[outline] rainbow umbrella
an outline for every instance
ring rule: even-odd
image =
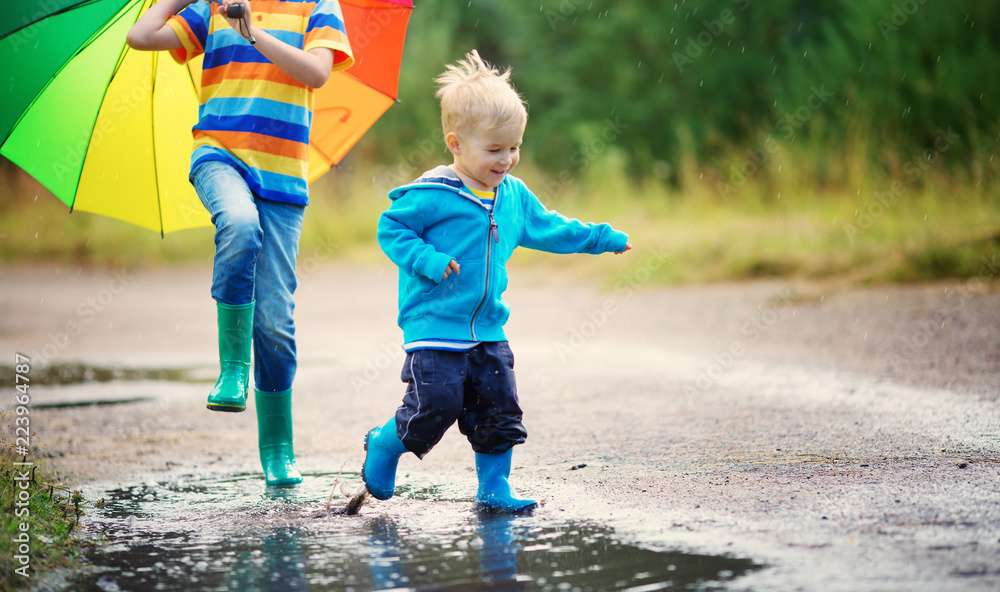
[[[125,43],[126,34],[136,20],[155,0],[13,0],[0,7],[0,55],[4,87],[0,91],[0,153],[38,180],[70,208],[113,217],[162,233],[211,224],[208,216],[187,179],[193,140],[191,130],[197,119],[201,58],[180,66],[164,52],[132,51]],[[396,100],[399,69],[411,0],[340,0],[355,59],[353,67],[333,74],[327,84],[316,92],[308,174],[310,183],[338,163],[355,143]]]

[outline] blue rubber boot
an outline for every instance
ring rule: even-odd
[[[241,412],[245,410],[249,389],[249,375],[251,360],[252,330],[254,311],[254,302],[245,305],[233,306],[217,302],[220,375],[208,398],[207,408],[214,411]]]
[[[296,468],[293,445],[291,407],[291,390],[274,393],[263,392],[255,388],[255,403],[258,422],[259,453],[267,487],[289,487],[302,483],[302,476]]]
[[[475,453],[476,467],[479,484],[476,500],[476,509],[480,511],[510,513],[519,513],[528,512],[536,508],[538,504],[533,500],[521,499],[514,496],[508,481],[511,469],[512,448],[505,452],[498,454]]]
[[[384,426],[371,429],[365,437],[364,444],[366,455],[362,471],[362,478],[369,492],[376,498],[380,500],[388,500],[393,496],[398,460],[407,450],[397,435],[395,415]]]

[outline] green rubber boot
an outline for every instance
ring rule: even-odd
[[[272,487],[288,487],[302,483],[302,476],[295,467],[293,444],[291,406],[292,394],[291,390],[274,393],[268,393],[255,389],[255,400],[258,423],[259,445],[260,458],[267,486]]]
[[[249,389],[249,374],[251,359],[252,330],[254,311],[254,302],[244,305],[232,306],[217,302],[219,339],[220,375],[208,398],[207,408],[214,411],[241,412],[245,410]]]

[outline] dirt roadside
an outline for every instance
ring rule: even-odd
[[[548,501],[542,511],[563,511],[607,523],[649,545],[681,545],[753,558],[772,566],[739,581],[748,590],[988,590],[1000,588],[1000,293],[978,282],[844,290],[813,284],[773,282],[678,288],[651,285],[637,272],[604,289],[582,277],[575,264],[559,269],[513,269],[508,298],[514,312],[508,325],[529,438],[514,457],[518,489]],[[179,269],[99,270],[70,267],[3,268],[0,295],[1,351],[29,353],[34,363],[80,363],[90,367],[187,368],[195,378],[210,379],[216,355],[209,268],[203,266]],[[295,390],[297,451],[304,473],[322,473],[360,466],[363,432],[386,419],[401,399],[399,333],[395,325],[395,270],[343,265],[303,268],[297,303],[300,368]],[[144,381],[33,388],[33,404],[142,399],[128,404],[38,408],[33,415],[34,440],[72,484],[84,487],[140,482],[148,475],[180,470],[257,470],[253,411],[229,417],[204,411],[204,382]],[[400,478],[434,485],[458,498],[473,495],[472,457],[455,430],[423,461],[403,458]]]

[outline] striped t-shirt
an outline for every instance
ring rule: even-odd
[[[204,162],[220,160],[234,164],[255,194],[266,199],[303,205],[308,203],[307,175],[309,152],[308,145],[314,99],[313,89],[297,81],[268,60],[218,14],[219,3],[200,1],[187,7],[168,21],[183,46],[169,53],[181,64],[204,53],[198,123],[193,128],[194,144],[191,171]],[[334,53],[334,70],[343,69],[354,63],[340,7],[336,0],[250,0],[250,17],[256,27],[298,49],[330,48]]]
[[[473,349],[482,342],[474,341],[435,339],[426,339],[426,340],[404,343],[403,348],[407,353],[419,350],[428,349],[451,351],[465,351]],[[477,197],[487,211],[492,213],[495,204],[496,190],[484,191],[468,188],[471,193]]]

